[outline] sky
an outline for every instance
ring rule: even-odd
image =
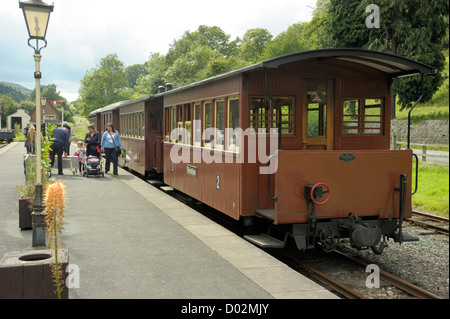
[[[181,38],[185,31],[196,31],[199,25],[218,26],[234,40],[237,36],[242,38],[247,30],[253,28],[266,28],[274,37],[294,23],[311,21],[316,0],[229,0],[225,1],[209,0],[171,0],[163,1],[141,0],[53,0],[54,10],[51,14],[46,38],[48,42],[47,48],[42,49],[41,70],[42,74],[41,85],[56,84],[59,93],[70,102],[77,99],[81,80],[90,69],[97,68],[100,60],[109,54],[117,54],[119,60],[127,66],[146,63],[151,53],[167,54],[170,44]],[[30,89],[35,89],[34,73],[35,65],[33,56],[34,50],[28,46],[28,35],[22,11],[17,0],[0,0],[0,81],[18,83]],[[48,5],[52,0],[44,0]]]

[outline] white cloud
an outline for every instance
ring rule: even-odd
[[[108,54],[115,53],[126,66],[140,63],[144,63],[152,52],[166,53],[173,40],[179,39],[185,31],[195,31],[199,25],[218,26],[233,38],[242,37],[249,28],[266,28],[275,36],[297,21],[310,21],[312,10],[310,6],[315,4],[315,0],[230,0],[226,1],[196,0],[187,1],[177,0],[160,2],[145,0],[54,0],[54,10],[50,17],[47,35],[48,47],[42,51],[42,60],[43,84],[55,83],[63,96],[70,100],[75,99],[78,95],[78,88],[81,80],[87,71],[97,66],[100,60]],[[2,0],[2,9],[0,13],[0,37],[2,41],[0,52],[0,80],[15,82],[23,85],[33,83],[32,75],[34,71],[33,50],[27,47],[27,34],[23,15],[16,0]]]

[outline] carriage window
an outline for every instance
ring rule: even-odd
[[[191,105],[189,104],[185,104],[184,106],[185,110],[184,111],[185,116],[184,121],[184,135],[185,133],[184,139],[184,143],[187,144],[191,144],[192,127],[191,116]]]
[[[239,126],[239,98],[229,98],[228,101],[228,123],[227,150],[239,151],[239,136],[238,132]]]
[[[123,115],[124,129],[124,135],[127,136],[128,136],[128,130],[127,115],[125,114]]]
[[[176,124],[177,122],[176,129],[177,129],[176,134],[177,137],[176,138],[177,142],[182,142],[183,138],[181,135],[183,131],[182,130],[184,127],[184,116],[183,107],[182,105],[178,105],[177,107],[177,111]]]
[[[204,146],[210,146],[213,134],[214,134],[212,126],[212,109],[211,102],[207,101],[209,102],[204,102],[204,116],[203,121],[204,125],[203,128],[204,142]]]
[[[144,116],[144,112],[140,112],[140,126],[139,126],[141,130],[140,134],[140,138],[143,139],[145,135],[145,129]]]
[[[168,142],[170,141],[170,108],[166,108],[165,111],[165,141]]]
[[[290,134],[294,133],[294,119],[293,102],[293,98],[275,98],[276,103],[281,110],[281,130],[282,134]],[[273,126],[271,127],[277,128],[279,124],[279,120],[277,116],[276,117],[277,111],[277,107],[274,106],[272,114],[274,114],[273,119]]]
[[[376,134],[380,135],[383,134],[383,99],[345,99],[343,102],[343,119],[342,134]]]
[[[294,134],[294,126],[295,120],[293,106],[293,98],[284,98],[276,97],[271,100],[267,98],[250,98],[250,127],[256,129],[258,133],[269,133],[271,129],[277,129],[280,123],[280,119],[277,113],[279,108],[281,111],[281,129],[282,134]]]
[[[255,129],[259,133],[268,133],[268,129],[270,128],[270,115],[269,117],[270,111],[270,104],[268,98],[250,98],[250,127]]]
[[[224,136],[224,100],[217,100],[215,103],[215,126],[216,130],[215,135],[215,146],[219,148],[223,148],[224,142],[223,144]]]
[[[176,142],[177,135],[176,132],[177,125],[176,116],[176,106],[172,106],[170,109],[170,141],[172,142]]]
[[[134,137],[137,137],[138,135],[138,125],[139,127],[138,121],[138,117],[136,113],[134,113],[133,116],[133,133]]]
[[[201,143],[201,107],[200,103],[196,103],[195,105],[194,103],[194,123],[193,127],[194,131],[194,145],[200,145]]]
[[[307,88],[307,137],[326,137],[327,127],[327,86],[325,85],[314,83],[310,83]]]

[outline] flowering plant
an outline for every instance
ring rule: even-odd
[[[51,265],[57,291],[58,299],[61,299],[61,293],[63,286],[63,271],[61,266],[58,262],[58,246],[61,246],[61,235],[63,224],[65,205],[65,185],[60,181],[49,184],[45,197],[46,215],[44,220],[46,224],[46,231],[48,239],[47,245],[49,249],[53,249],[55,260]]]

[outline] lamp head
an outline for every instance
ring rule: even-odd
[[[53,11],[54,5],[49,5],[40,0],[29,0],[31,1],[21,2],[19,0],[19,6],[23,11],[24,16],[26,23],[30,39],[45,40],[50,14]]]

